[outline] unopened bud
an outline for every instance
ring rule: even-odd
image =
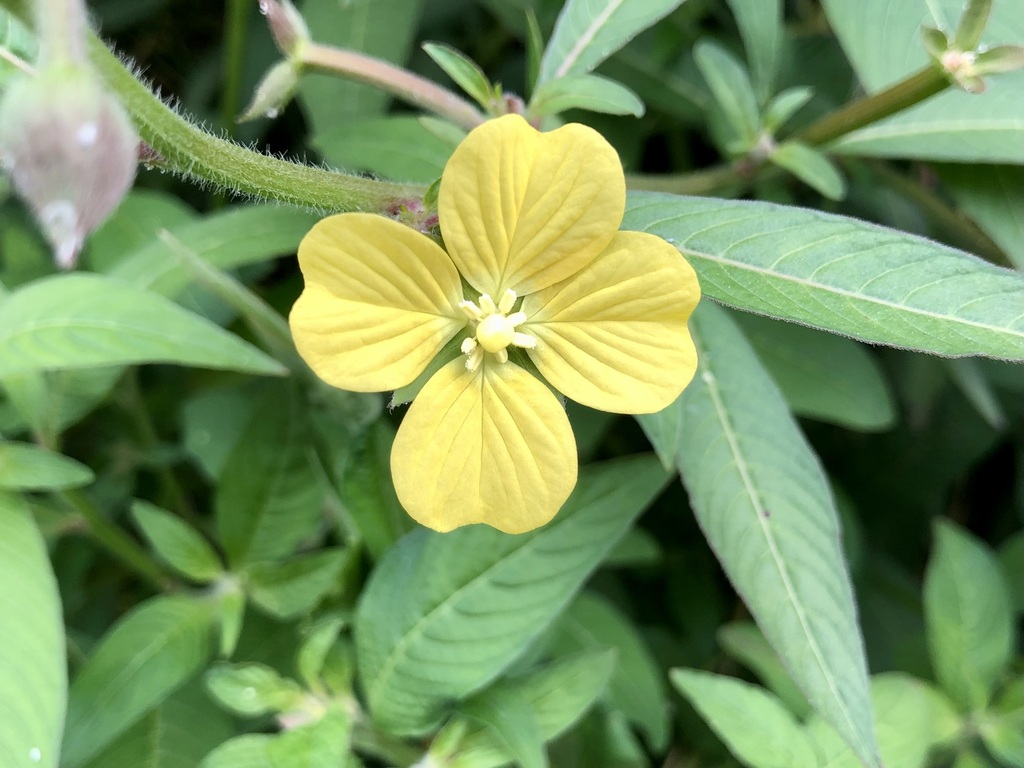
[[[299,12],[289,0],[259,0],[260,12],[267,17],[271,33],[279,50],[290,58],[297,58],[296,49],[310,39],[309,30],[304,20]]]
[[[136,171],[139,140],[119,100],[107,93],[88,69],[60,66],[12,83],[0,100],[0,156],[17,192],[26,201],[51,245],[59,267],[72,268],[86,236],[94,230],[114,211],[131,186]]]
[[[282,60],[269,69],[258,85],[246,110],[237,118],[238,122],[244,122],[261,117],[276,118],[293,96],[297,88],[301,65],[289,60]]]

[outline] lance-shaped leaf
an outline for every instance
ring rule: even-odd
[[[657,234],[676,244],[696,270],[705,296],[741,309],[793,321],[867,341],[948,356],[982,355],[1024,361],[1024,276],[928,240],[845,217],[767,203],[716,200],[647,193],[631,193],[623,227]]]
[[[120,281],[93,274],[79,273],[50,276],[20,288],[0,303],[0,377],[31,372],[136,363],[158,362],[268,374],[282,374],[284,367],[255,348],[207,320],[185,310],[161,296],[134,288]]]
[[[569,0],[563,7],[541,62],[540,73],[537,85],[571,74],[583,74],[589,72],[639,33],[654,24],[681,4],[683,0],[646,0],[640,3],[633,0]]]
[[[994,553],[972,536],[950,523],[941,522],[936,526],[936,547],[926,572],[924,591],[925,614],[930,655],[937,679],[949,695],[967,711],[981,710],[988,702],[996,682],[1011,660],[1015,643],[1010,595]]]
[[[182,597],[157,597],[139,606],[120,620],[97,645],[73,682],[70,691],[62,767],[77,768],[94,756],[190,679],[212,656],[211,631],[214,603]]]
[[[0,646],[0,765],[56,768],[60,751],[60,741],[66,702],[65,642],[62,623],[60,599],[44,541],[24,502],[19,496],[0,492]]]
[[[678,466],[700,526],[732,582],[796,682],[818,712],[838,730],[868,766],[878,766],[863,646],[851,587],[839,539],[837,514],[822,468],[799,431],[780,394],[735,325],[719,307],[706,302],[696,311],[692,325],[701,365],[693,382],[668,410],[638,419],[665,462]]]
[[[87,485],[93,481],[94,475],[88,467],[68,457],[29,443],[11,442],[0,442],[0,489],[57,490]]]
[[[528,534],[512,536],[478,524],[442,535],[422,528],[405,537],[382,558],[360,600],[355,626],[360,678],[374,720],[393,733],[421,734],[440,723],[450,702],[468,697],[499,675],[553,620],[634,519],[663,486],[667,476],[652,456],[607,463],[583,475],[574,493],[551,524]]]

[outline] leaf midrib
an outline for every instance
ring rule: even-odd
[[[802,631],[807,640],[815,662],[823,675],[833,699],[837,702],[851,734],[860,732],[844,700],[840,695],[838,686],[825,662],[816,638],[809,625],[801,603],[797,598],[796,593],[778,549],[775,539],[765,522],[766,510],[754,485],[736,435],[719,392],[716,379],[713,375],[706,377],[701,374],[723,431],[731,454],[750,502],[760,530],[768,547],[772,562],[780,576],[787,597],[794,610]],[[697,346],[703,347],[701,340],[696,338]],[[708,359],[705,347],[703,359]]]

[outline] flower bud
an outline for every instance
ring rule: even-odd
[[[297,47],[310,39],[309,31],[300,13],[289,0],[259,0],[260,12],[267,17],[271,33],[278,48],[281,52],[290,58],[296,58]]]
[[[282,60],[270,68],[259,83],[246,110],[237,119],[239,123],[262,117],[276,118],[291,99],[298,86],[300,65],[288,60]]]
[[[95,76],[85,68],[65,65],[48,68],[36,76],[14,81],[0,99],[0,156],[16,190],[30,208],[51,245],[59,267],[72,268],[86,236],[98,227],[118,205],[132,184],[136,170],[139,140],[120,102],[105,91]]]

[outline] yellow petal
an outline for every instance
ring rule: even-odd
[[[371,392],[395,389],[411,383],[450,339],[468,323],[456,306],[463,297],[458,271],[446,253],[428,237],[382,216],[355,213],[332,216],[317,223],[300,244],[298,255],[306,286],[292,310],[289,320],[297,350],[318,376],[335,387],[354,391]]]
[[[398,498],[411,516],[424,525],[444,533],[465,524],[484,523],[508,533],[521,533],[543,525],[555,515],[572,490],[577,478],[577,457],[573,433],[559,400],[535,377],[513,363],[500,364],[488,357],[476,372],[468,372],[461,357],[440,370],[421,391],[404,418],[393,445],[391,467]]]
[[[518,115],[509,115],[486,123],[472,131],[449,160],[441,180],[438,203],[440,226],[448,251],[464,277],[477,290],[497,300],[509,287],[521,295],[555,284],[583,268],[603,250],[622,221],[625,199],[625,180],[617,153],[595,130],[573,123],[548,133],[539,133]]]
[[[608,247],[587,269],[562,283],[525,298],[522,308],[528,319],[520,329],[537,338],[536,348],[527,351],[541,373],[555,388],[573,400],[597,409],[620,413],[646,413],[658,411],[670,404],[690,381],[696,368],[696,351],[686,323],[701,294],[694,271],[676,249],[658,237],[646,233],[619,232]]]

